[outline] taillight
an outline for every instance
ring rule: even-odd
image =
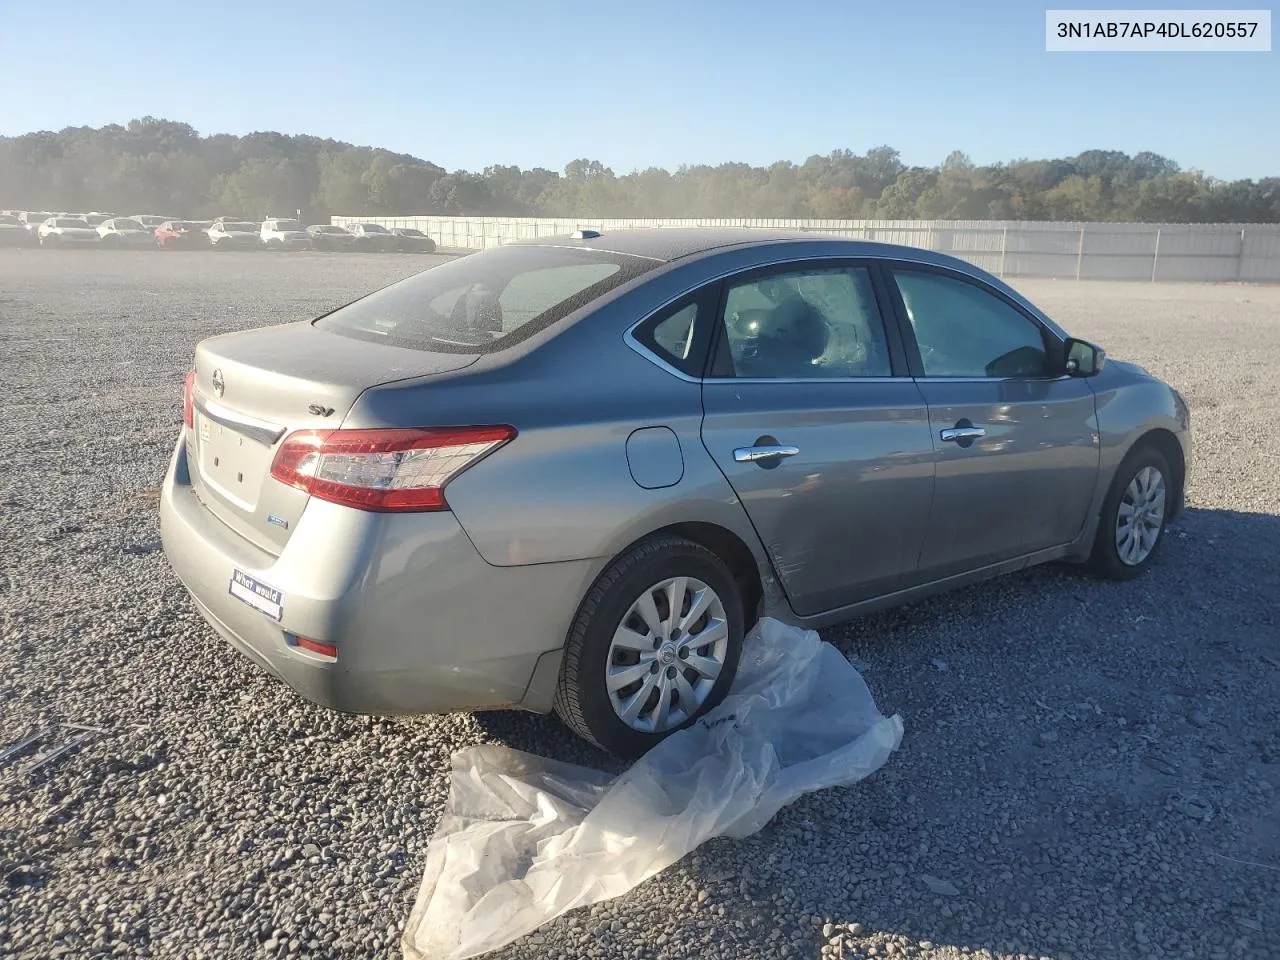
[[[444,486],[464,470],[516,436],[516,430],[508,425],[446,428],[388,428],[297,431],[284,439],[275,456],[271,468],[271,477],[321,499],[369,511],[436,511],[448,509],[444,496]]]
[[[194,398],[196,375],[196,371],[192,369],[187,372],[184,382],[183,405],[183,420],[186,427],[194,428]]]

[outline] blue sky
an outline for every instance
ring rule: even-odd
[[[574,157],[597,158],[621,173],[637,168],[735,160],[759,163],[889,143],[911,164],[936,164],[955,148],[977,162],[1073,155],[1085,149],[1151,150],[1224,179],[1280,174],[1280,53],[1045,53],[1044,4],[938,2],[885,4],[835,0],[639,0],[549,0],[430,3],[405,0],[196,0],[190,3],[0,0],[0,134],[119,122],[146,115],[188,122],[204,133],[262,130],[312,134],[411,153],[455,170],[504,163],[560,169]]]

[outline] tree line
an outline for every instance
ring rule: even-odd
[[[418,157],[316,137],[264,132],[202,136],[186,123],[143,117],[122,126],[78,127],[0,138],[0,207],[202,216],[235,215],[257,218],[301,212],[312,222],[334,215],[410,215],[414,214],[603,217],[911,218],[1195,222],[1280,222],[1280,177],[1223,182],[1153,153],[1089,150],[1071,158],[976,165],[957,150],[936,167],[906,166],[895,149],[884,145],[859,154],[846,150],[763,166],[735,163],[645,169],[619,175],[597,160],[575,159],[561,171],[493,165],[480,172],[450,171]]]

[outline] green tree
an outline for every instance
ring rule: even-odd
[[[760,166],[738,162],[681,166],[673,171],[655,167],[618,174],[598,159],[575,158],[560,173],[495,164],[478,173],[446,170],[412,155],[316,137],[267,131],[203,136],[186,123],[148,116],[121,123],[0,137],[0,206],[32,209],[105,210],[198,216],[231,213],[256,216],[302,209],[307,216],[435,213],[557,216],[592,219],[616,216],[680,217],[971,218],[1280,222],[1280,179],[1219,181],[1153,152],[1085,151],[1074,157],[1018,160],[981,166],[957,150],[936,167],[906,167],[893,147],[877,146],[862,154],[846,149]]]

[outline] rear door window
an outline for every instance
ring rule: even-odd
[[[804,379],[888,377],[892,372],[885,332],[869,272],[865,267],[842,267],[771,273],[730,284],[725,298],[724,333],[733,376],[754,379]]]

